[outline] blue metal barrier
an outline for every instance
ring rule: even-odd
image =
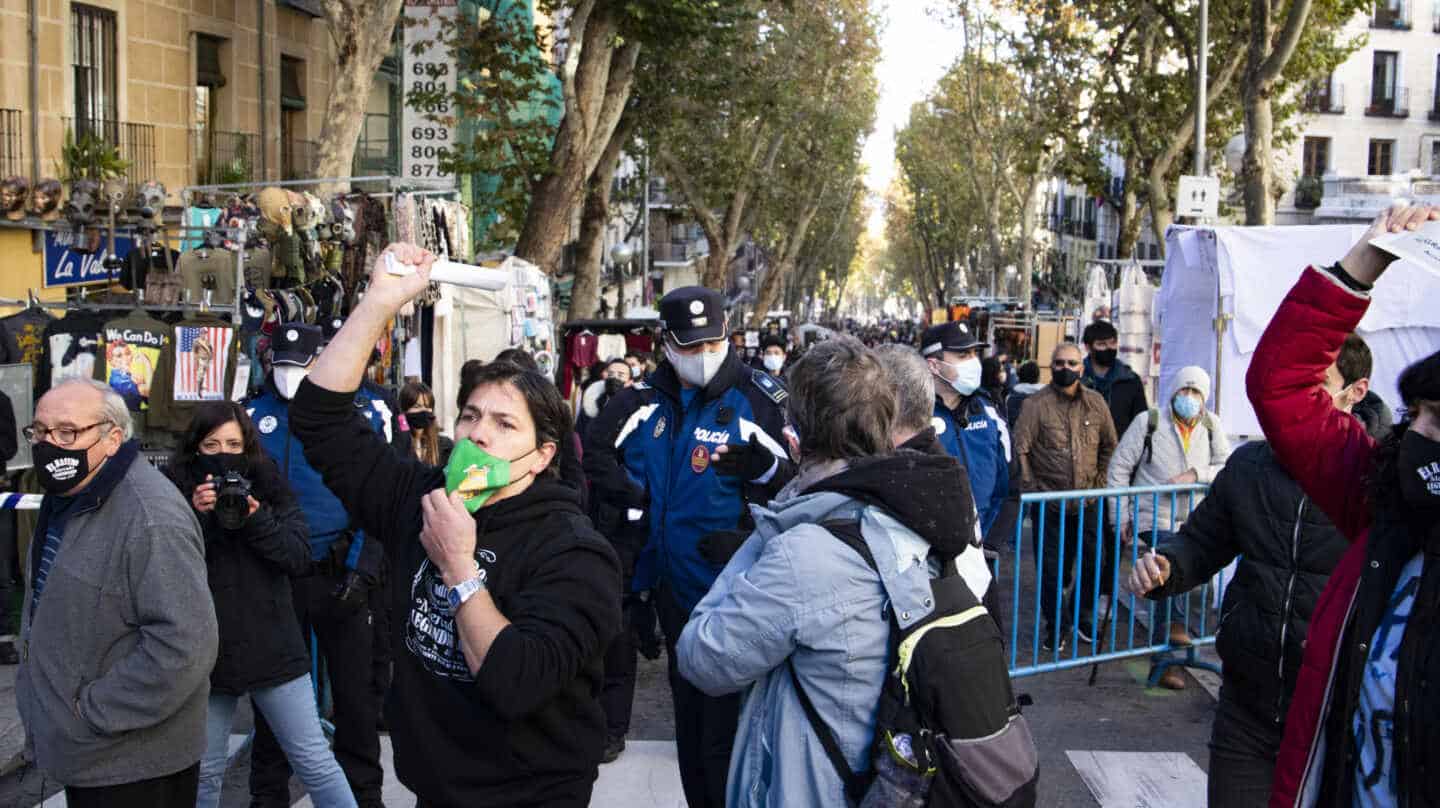
[[[1153,548],[1174,533],[1209,488],[1205,485],[1189,484],[1023,494],[1010,547],[1001,549],[991,566],[1001,599],[1000,624],[1009,626],[1010,674],[1018,677],[1140,656],[1160,655],[1183,648],[1186,656],[1158,658],[1149,683],[1153,686],[1166,667],[1177,664],[1219,671],[1196,657],[1196,646],[1213,643],[1218,624],[1211,618],[1212,584],[1208,582],[1193,591],[1157,602],[1130,594],[1121,575],[1137,562],[1142,540]],[[1171,645],[1170,624],[1181,623],[1192,641],[1188,646]],[[1141,627],[1137,638],[1137,616],[1151,628]],[[1031,540],[1028,550],[1024,544],[1027,532]]]

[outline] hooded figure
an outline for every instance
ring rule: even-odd
[[[1211,384],[1210,376],[1202,368],[1191,366],[1182,369],[1177,377],[1176,391],[1166,407],[1150,409],[1146,416],[1135,418],[1120,440],[1108,469],[1107,482],[1110,487],[1170,485],[1187,482],[1209,484],[1222,469],[1231,452],[1231,446],[1217,416],[1206,408]],[[1122,529],[1134,533],[1176,530],[1201,499],[1200,495],[1182,495],[1174,498],[1137,496],[1138,524],[1130,525],[1133,514],[1128,502],[1117,508]]]

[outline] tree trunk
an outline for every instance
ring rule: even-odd
[[[1275,85],[1298,45],[1314,0],[1293,0],[1288,9],[1284,27],[1275,35],[1272,0],[1251,0],[1249,20],[1251,30],[1242,89],[1246,146],[1243,164],[1243,191],[1247,225],[1270,225],[1274,224],[1277,183],[1274,174],[1273,142],[1274,124],[1272,104]]]
[[[325,0],[323,8],[331,35],[336,47],[336,61],[317,147],[316,177],[350,177],[359,135],[363,124],[366,101],[381,62],[390,49],[392,33],[402,6],[402,0]],[[328,193],[344,189],[327,187],[319,190]]]
[[[709,245],[710,253],[705,263],[705,267],[702,273],[701,284],[708,287],[722,291],[727,288],[729,277],[729,266],[733,251],[733,243],[723,240],[718,244],[711,240]]]
[[[1019,275],[1020,287],[1018,295],[1019,299],[1028,306],[1032,295],[1035,255],[1036,251],[1033,237],[1037,224],[1042,184],[1049,175],[1054,166],[1054,160],[1043,162],[1030,182],[1021,207]]]
[[[772,266],[765,276],[756,297],[755,307],[752,312],[749,325],[753,328],[757,328],[763,325],[767,314],[773,307],[775,301],[778,297],[784,277],[793,270],[793,264],[781,260]]]
[[[1148,179],[1149,187],[1149,206],[1151,217],[1152,230],[1160,247],[1163,255],[1166,248],[1166,232],[1175,219],[1167,185],[1168,162],[1157,160],[1151,171]]]
[[[607,5],[585,15],[575,14],[574,51],[567,55],[562,82],[565,98],[565,112],[552,149],[550,170],[532,185],[531,203],[514,254],[537,265],[546,275],[557,275],[574,212],[582,202],[586,184],[600,162],[628,102],[640,46],[636,40],[615,49],[617,22]]]
[[[1135,255],[1143,219],[1138,201],[1138,197],[1133,185],[1135,178],[1127,175],[1120,213],[1120,221],[1116,257],[1122,259],[1131,258]]]
[[[1269,88],[1255,88],[1253,96],[1248,94],[1245,100],[1245,115],[1246,147],[1243,164],[1245,225],[1274,225],[1276,201],[1272,192],[1274,186],[1272,145],[1273,141],[1273,114]]]
[[[600,298],[600,278],[605,260],[604,249],[605,232],[610,222],[610,202],[613,180],[624,148],[635,128],[634,116],[628,116],[612,135],[600,162],[589,181],[582,214],[580,236],[577,245],[575,275],[569,312],[570,320],[594,318],[598,310]],[[617,297],[617,317],[623,305],[623,285]]]
[[[600,297],[599,288],[604,262],[604,239],[609,216],[609,189],[601,189],[593,179],[585,198],[576,250],[576,264],[568,320],[592,319],[598,310]]]

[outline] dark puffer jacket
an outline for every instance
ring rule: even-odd
[[[237,695],[289,682],[309,673],[310,661],[292,601],[290,578],[309,574],[312,565],[305,516],[272,460],[265,457],[247,473],[260,508],[236,531],[222,528],[213,512],[195,514],[204,532],[206,567],[219,628],[219,652],[211,677],[212,690]],[[204,476],[190,467],[172,467],[167,471],[187,501]]]
[[[1331,573],[1348,547],[1348,543],[1280,465],[1266,442],[1252,442],[1235,451],[1214,482],[1210,493],[1184,524],[1178,536],[1160,551],[1171,561],[1172,573],[1165,586],[1150,593],[1151,598],[1166,597],[1200,587],[1238,555],[1241,559],[1235,576],[1224,597],[1216,648],[1224,663],[1225,693],[1264,720],[1282,725],[1298,675],[1311,615]]]

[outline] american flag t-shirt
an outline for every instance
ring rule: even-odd
[[[222,326],[180,326],[176,327],[176,357],[174,395],[175,401],[199,401],[222,400],[226,398],[224,387],[232,330]]]

